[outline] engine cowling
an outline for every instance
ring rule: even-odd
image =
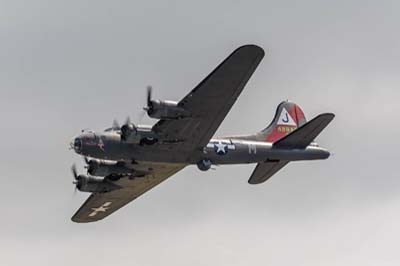
[[[189,116],[189,112],[182,107],[178,105],[178,103],[173,101],[169,101],[151,100],[151,102],[150,100],[146,109],[148,115],[153,118],[160,119],[177,119],[187,117]]]
[[[137,128],[133,123],[127,122],[129,123],[125,123],[121,128],[121,140],[126,140],[131,136],[136,134],[137,132]]]
[[[109,162],[101,161],[93,159],[88,162],[88,167],[87,171],[89,175],[94,176],[106,176],[114,174],[119,175],[133,175],[135,174],[135,170],[127,167],[122,163]]]
[[[148,85],[147,90],[147,106],[143,108],[146,110],[149,117],[159,119],[178,119],[190,116],[190,113],[181,106],[179,106],[179,103],[174,101],[170,101],[152,100],[152,87]]]
[[[120,188],[121,187],[108,181],[107,180],[94,177],[85,175],[78,175],[75,182],[77,190],[84,192],[95,192],[102,193],[112,191]]]
[[[210,169],[212,165],[212,162],[211,161],[207,159],[204,159],[200,161],[197,163],[198,169],[202,171],[206,171]]]

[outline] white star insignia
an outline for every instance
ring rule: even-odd
[[[226,149],[226,145],[224,144],[221,143],[223,142],[217,142],[219,143],[215,144],[216,152],[218,154],[225,154],[226,152],[225,147]]]
[[[91,217],[95,216],[100,212],[105,212],[111,207],[107,207],[109,206],[113,203],[111,202],[107,202],[105,203],[99,207],[95,208],[91,208],[92,212],[88,215]]]
[[[105,207],[101,206],[97,208],[93,208],[91,209],[95,212],[105,212],[108,208],[109,207]]]

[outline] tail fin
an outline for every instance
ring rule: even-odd
[[[307,122],[304,114],[300,107],[296,104],[288,101],[284,101],[279,104],[277,108],[275,116],[273,120],[270,125],[256,135],[257,141],[275,142],[281,139]]]

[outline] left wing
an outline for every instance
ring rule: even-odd
[[[159,134],[164,142],[162,146],[169,150],[168,143],[172,145],[176,144],[173,150],[176,151],[176,156],[181,156],[185,159],[188,160],[195,150],[201,151],[205,147],[216,131],[222,122],[260,62],[264,56],[264,52],[262,48],[254,45],[245,45],[237,49],[230,55],[212,72],[186,96],[177,104],[186,110],[190,113],[190,117],[172,120],[160,120],[152,129]]]
[[[170,165],[152,166],[155,168],[153,172],[143,177],[137,177],[131,180],[129,178],[125,177],[115,182],[115,183],[123,188],[120,189],[111,191],[112,192],[98,193],[93,193],[73,216],[72,221],[79,223],[85,223],[94,222],[103,219],[154,187],[162,182],[185,167],[185,165],[176,165],[168,164]]]

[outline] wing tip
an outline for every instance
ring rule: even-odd
[[[326,113],[323,113],[318,115],[317,117],[323,117],[329,119],[329,121],[331,121],[335,118],[335,114],[330,112]]]
[[[74,216],[72,218],[71,216],[71,221],[75,223],[86,223],[89,221],[84,221]]]
[[[76,217],[72,217],[71,220],[72,222],[81,224],[84,223],[89,223],[96,222],[102,219],[93,220],[81,219]]]
[[[106,217],[92,217],[79,215],[78,212],[73,216],[71,217],[71,221],[75,223],[90,223],[99,221],[105,218]]]
[[[253,185],[261,184],[263,182],[258,182],[254,180],[250,179],[248,180],[248,184]]]
[[[257,45],[253,44],[246,44],[237,48],[233,53],[235,53],[239,51],[247,50],[252,53],[256,54],[260,54],[261,57],[264,57],[265,53],[264,49],[261,47]]]

